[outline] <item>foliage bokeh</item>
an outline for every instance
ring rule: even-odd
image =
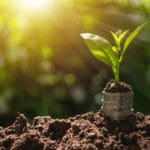
[[[40,12],[19,9],[15,1],[3,0],[0,3],[0,124],[4,125],[8,121],[13,120],[17,112],[23,112],[30,118],[37,115],[50,115],[54,117],[66,117],[91,110],[95,111],[99,109],[101,104],[101,93],[107,81],[113,77],[111,69],[104,64],[95,59],[91,54],[81,38],[79,33],[88,32],[95,33],[105,37],[112,41],[109,31],[115,31],[118,29],[128,29],[132,30],[141,23],[148,21],[144,29],[134,41],[127,52],[121,70],[121,80],[131,84],[134,90],[134,108],[136,112],[140,111],[146,114],[150,113],[149,107],[150,107],[150,26],[149,22],[150,12],[150,6],[148,0],[130,0],[126,1],[118,0],[105,0],[101,1],[93,0],[54,0],[53,6],[49,6],[44,11]]]

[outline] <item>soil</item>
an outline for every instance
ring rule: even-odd
[[[104,89],[104,92],[112,93],[121,92],[127,92],[132,91],[132,87],[129,85],[123,82],[115,82],[114,80],[110,80],[106,85]]]
[[[12,125],[5,128],[0,127],[0,150],[150,150],[150,115],[143,115],[142,113],[138,113],[134,114],[119,122],[112,121],[108,118],[104,118],[103,112],[101,110],[95,113],[90,112],[65,119],[54,119],[49,116],[39,117],[35,117],[31,126],[24,115],[25,114],[19,114],[15,121]]]

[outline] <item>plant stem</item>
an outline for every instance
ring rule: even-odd
[[[119,80],[119,70],[117,68],[117,71],[115,75],[115,81],[118,82],[119,82],[120,78]]]
[[[117,82],[119,82],[120,81],[119,72],[120,65],[118,63],[118,65],[112,68],[114,75],[116,83]]]

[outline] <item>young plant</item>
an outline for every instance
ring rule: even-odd
[[[112,32],[110,32],[115,42],[115,45],[111,45],[111,44],[109,41],[102,37],[98,35],[90,33],[84,33],[80,34],[85,41],[90,50],[94,56],[106,64],[110,66],[111,66],[113,73],[114,73],[115,81],[118,82],[120,81],[119,76],[120,65],[123,59],[125,53],[129,45],[132,41],[137,35],[141,30],[145,24],[145,23],[136,28],[133,32],[131,32],[129,36],[125,39],[126,36],[129,31],[130,30],[126,30],[122,32],[123,31],[119,30],[116,32],[115,33],[111,31]]]

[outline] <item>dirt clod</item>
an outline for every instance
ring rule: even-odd
[[[63,137],[63,136],[70,127],[71,125],[69,124],[71,123],[65,120],[59,120],[57,119],[49,123],[48,128],[48,129],[45,134],[46,136],[50,136],[52,138],[50,139],[56,140]]]
[[[27,120],[25,116],[23,115],[25,114],[19,114],[19,115],[16,119],[15,124],[14,122],[15,126],[14,124],[15,128],[15,131],[18,135],[23,133],[24,132],[28,131],[27,130]]]
[[[134,114],[119,122],[116,122],[104,117],[103,112],[99,111],[95,113],[94,112],[90,112],[80,115],[66,119],[54,119],[48,116],[44,117],[38,117],[34,118],[33,125],[29,125],[26,118],[23,114],[19,114],[15,122],[11,126],[4,128],[0,127],[0,150],[102,150],[150,150],[150,116],[141,114],[143,113],[138,113]]]

